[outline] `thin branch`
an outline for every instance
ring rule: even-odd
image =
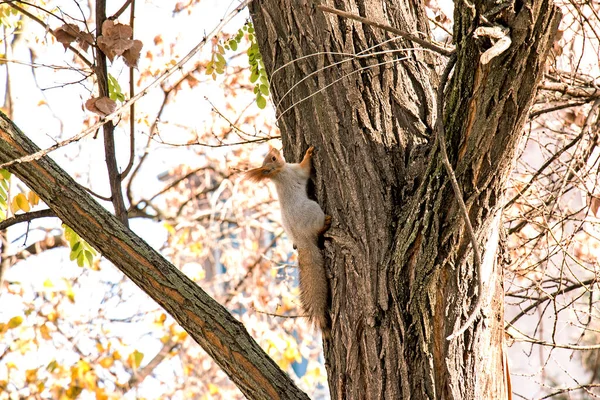
[[[9,6],[14,9],[25,15],[39,24],[47,31],[55,37],[54,31],[44,22],[36,16],[32,14],[23,8],[13,3],[13,0],[9,0],[8,3]],[[83,63],[85,63],[88,67],[92,68],[93,66],[91,62],[80,52],[77,49],[70,45],[66,47],[79,57]]]
[[[129,161],[126,167],[119,176],[122,181],[128,174],[133,166],[135,155],[135,103],[132,103],[130,107],[130,156]],[[123,5],[122,10],[131,2],[130,19],[129,23],[133,33],[134,32],[135,8],[135,0],[129,0]],[[134,67],[129,67],[129,93],[130,98],[135,95],[134,80]],[[119,15],[121,13],[117,12],[118,13],[114,15]]]
[[[48,236],[44,239],[34,243],[30,245],[24,249],[13,255],[8,256],[4,258],[9,266],[16,264],[19,260],[24,260],[33,255],[38,255],[48,250],[60,247],[64,247],[68,246],[68,243],[64,237],[62,233],[52,236]]]
[[[43,210],[35,211],[22,214],[18,214],[12,217],[0,222],[0,231],[4,230],[13,225],[24,222],[29,222],[35,219],[49,217],[56,217],[55,213],[50,209],[45,209]]]
[[[585,390],[591,388],[598,388],[600,387],[600,383],[592,383],[590,384],[586,384],[574,387],[557,389],[558,390],[545,396],[540,398],[540,400],[546,399],[552,397],[565,393],[580,390]]]
[[[539,85],[539,89],[543,90],[554,91],[569,95],[573,97],[582,97],[587,98],[592,97],[596,97],[600,96],[600,88],[588,87],[574,86],[564,83],[554,82],[550,82],[546,81]]]
[[[135,372],[124,386],[124,394],[128,392],[140,384],[147,376],[151,374],[154,370],[171,352],[177,348],[180,344],[171,340],[165,342],[160,350],[147,365]]]
[[[164,72],[161,76],[157,78],[136,95],[130,99],[112,113],[100,119],[100,121],[87,129],[72,137],[57,143],[47,148],[26,156],[0,164],[0,169],[19,163],[22,163],[40,159],[49,153],[57,149],[77,141],[94,132],[99,128],[108,122],[116,120],[130,105],[146,95],[149,91],[162,83],[176,71],[180,70],[182,66],[186,63],[203,48],[205,44],[218,34],[224,26],[242,11],[252,0],[244,0],[240,5],[231,12],[207,35],[184,57],[176,64]]]
[[[127,8],[131,3],[132,6],[131,15],[133,15],[134,3],[136,2],[133,0],[126,0],[125,2],[117,12],[110,17],[111,20],[116,20]],[[133,28],[133,24],[131,20],[134,17],[131,17],[130,22],[131,27]]]
[[[449,57],[454,54],[454,50],[450,50],[432,43],[426,40],[420,38],[412,34],[384,24],[379,23],[357,15],[344,11],[321,5],[316,5],[316,8],[322,11],[334,14],[342,17],[351,19],[383,30],[401,36],[437,53]]]
[[[561,288],[561,289],[540,298],[534,302],[524,309],[509,322],[508,321],[507,326],[513,326],[518,319],[525,315],[531,310],[537,307],[541,304],[547,301],[555,298],[560,295],[563,295],[574,290],[584,288],[588,286],[592,286],[598,282],[598,277],[593,278],[582,282],[579,282],[568,287]]]
[[[121,177],[119,171],[116,156],[116,151],[114,134],[115,126],[112,121],[108,121],[103,127],[103,136],[105,155],[105,159],[108,173],[112,204],[114,208],[115,215],[126,227],[128,223],[127,209],[124,202]],[[96,54],[97,63],[96,74],[98,83],[99,95],[105,97],[109,96],[107,64],[107,57],[100,49]],[[96,0],[96,26],[101,28],[106,19],[106,0]],[[102,32],[98,28],[96,31],[97,39],[101,36]]]

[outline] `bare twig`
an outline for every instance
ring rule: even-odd
[[[35,219],[49,217],[56,217],[55,213],[50,209],[45,209],[43,210],[35,211],[22,214],[18,214],[12,217],[0,222],[0,231],[7,229],[9,227],[19,223],[31,221]]]
[[[153,81],[137,94],[112,113],[106,116],[97,123],[87,129],[72,137],[40,151],[11,161],[0,164],[0,168],[5,168],[11,165],[18,163],[28,162],[39,159],[51,152],[66,145],[77,141],[94,132],[109,121],[114,121],[132,104],[146,95],[149,91],[162,83],[170,76],[177,71],[202,49],[205,44],[219,33],[223,27],[243,10],[252,0],[245,0],[231,12],[207,35],[185,56],[176,64],[167,70],[159,77]]]
[[[130,156],[129,161],[126,167],[119,176],[122,181],[128,174],[133,166],[135,155],[135,103],[132,103],[130,107]],[[135,32],[134,28],[135,12],[135,0],[128,0],[121,9],[125,9],[129,2],[131,4],[130,17],[130,21],[129,21],[132,32]],[[129,86],[130,98],[135,95],[134,80],[134,67],[129,67]]]
[[[14,9],[38,23],[54,36],[56,35],[53,30],[43,21],[20,6],[13,3],[13,0],[9,0],[8,3],[9,6]],[[77,49],[70,45],[66,47],[79,57],[83,63],[84,63],[89,67],[93,67],[92,63],[80,52]]]
[[[133,15],[134,3],[136,2],[133,0],[126,0],[125,2],[117,12],[110,17],[110,19],[114,20],[118,18],[127,8],[131,3],[132,8],[131,11],[131,15]],[[130,18],[130,24],[133,29],[133,24]]]
[[[133,374],[129,380],[124,386],[124,394],[139,385],[145,378],[151,374],[154,370],[162,361],[166,359],[169,354],[181,344],[170,340],[163,344],[163,345],[159,352],[142,368],[138,370]]]

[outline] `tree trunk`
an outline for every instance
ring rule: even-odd
[[[445,59],[426,50],[389,52],[371,57],[346,57],[339,53],[357,54],[379,44],[370,52],[416,47],[405,39],[383,43],[392,36],[377,28],[320,11],[312,1],[262,0],[251,3],[251,13],[266,69],[271,72],[271,86],[281,129],[285,155],[294,162],[309,145],[317,146],[315,187],[318,199],[334,222],[325,244],[331,291],[332,339],[324,344],[331,396],[335,399],[506,399],[503,377],[503,303],[502,270],[496,260],[503,188],[510,171],[523,126],[560,17],[551,0],[519,1],[507,8],[498,7],[495,1],[456,2],[454,37],[457,62],[446,92],[444,121],[449,157],[459,182],[481,248],[485,250],[484,293],[478,294],[469,238],[448,177],[443,167],[434,135],[436,92]],[[423,3],[416,0],[386,1],[363,0],[345,1],[328,2],[330,6],[412,33],[429,33]],[[495,24],[510,28],[511,47],[483,66],[479,56],[496,41],[472,34],[477,27]],[[484,304],[473,327],[453,341],[445,340],[467,317],[479,294],[483,296]]]
[[[171,315],[216,362],[249,399],[304,399],[308,398],[247,333],[243,325],[198,286],[90,197],[88,193],[54,162],[46,156],[38,160],[25,163],[16,163],[8,168],[43,200],[57,216],[117,267]],[[34,144],[0,111],[0,163],[8,162],[39,151],[38,147]]]

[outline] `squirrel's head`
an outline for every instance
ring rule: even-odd
[[[244,178],[254,182],[258,182],[267,178],[272,178],[280,172],[284,166],[285,162],[280,152],[276,148],[271,147],[265,158],[261,167],[250,170],[246,172]]]

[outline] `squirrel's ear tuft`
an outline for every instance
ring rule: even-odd
[[[260,168],[256,168],[248,171],[244,174],[243,180],[248,180],[252,182],[259,182],[270,177],[269,171],[267,168],[261,167]]]

